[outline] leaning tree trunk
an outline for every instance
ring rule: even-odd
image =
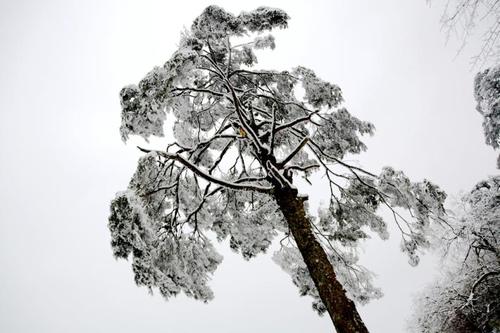
[[[346,292],[343,287],[337,279],[333,268],[324,250],[315,237],[311,229],[310,222],[306,215],[304,205],[304,199],[297,197],[297,192],[289,188],[280,188],[274,193],[279,206],[286,220],[311,277],[319,293],[319,295],[329,314],[337,332],[338,333],[367,333],[368,331],[357,311],[354,302],[346,296]]]

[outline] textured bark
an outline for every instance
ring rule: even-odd
[[[289,188],[280,188],[275,193],[275,197],[282,211],[312,279],[338,333],[364,333],[368,331],[358,313],[354,302],[347,297],[346,292],[343,287],[337,279],[333,268],[325,252],[315,237],[311,229],[310,222],[307,217],[304,206],[304,199],[297,197],[297,192]]]

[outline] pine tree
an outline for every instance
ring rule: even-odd
[[[118,194],[112,202],[109,223],[114,254],[119,258],[131,258],[136,284],[157,289],[166,299],[181,292],[205,302],[214,297],[206,282],[222,260],[212,244],[210,233],[220,240],[229,238],[231,248],[247,259],[267,250],[278,233],[283,235],[281,250],[274,254],[275,261],[290,274],[300,293],[314,297],[313,307],[320,313],[328,312],[338,333],[367,331],[353,302],[363,303],[382,295],[372,284],[370,272],[357,263],[356,246],[368,236],[368,228],[384,239],[388,237],[386,223],[377,214],[378,206],[384,206],[391,210],[402,235],[402,250],[409,255],[411,265],[418,263],[418,250],[428,245],[426,231],[431,221],[442,217],[445,194],[429,181],[413,183],[401,172],[386,166],[378,175],[344,161],[346,154],[357,154],[367,149],[360,136],[373,133],[374,126],[353,116],[342,106],[343,98],[339,87],[320,78],[310,69],[298,66],[290,71],[255,70],[258,49],[275,49],[275,39],[267,31],[287,27],[289,16],[280,9],[262,7],[235,16],[216,6],[209,6],[182,35],[179,48],[163,66],[154,68],[138,84],[124,87],[120,92],[122,111],[121,136],[126,141],[130,135],[163,136],[167,114],[173,121],[173,140],[164,151],[140,148],[144,153],[126,190]],[[297,179],[308,181],[313,172],[322,172],[330,187],[330,203],[314,217],[307,209],[308,196],[298,192]],[[398,209],[406,210],[412,216],[407,218]]]

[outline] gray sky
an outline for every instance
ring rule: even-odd
[[[122,86],[136,82],[154,66],[163,64],[175,49],[182,27],[188,25],[208,4],[215,3],[235,13],[262,5],[281,7],[292,16],[289,29],[276,33],[277,49],[260,54],[260,67],[286,69],[300,64],[312,68],[323,78],[338,84],[342,89],[350,111],[361,119],[373,121],[377,129],[375,136],[367,140],[369,151],[355,158],[367,169],[378,171],[386,164],[404,170],[413,180],[430,179],[451,194],[468,189],[477,181],[495,173],[495,153],[484,144],[480,115],[476,112],[472,92],[472,82],[475,71],[470,71],[469,58],[478,51],[479,37],[474,37],[461,55],[455,56],[458,45],[453,39],[447,45],[439,24],[441,6],[429,8],[424,0],[331,1],[182,1],[1,1],[0,6],[0,149],[0,331],[5,332],[238,332],[331,332],[329,317],[319,317],[311,310],[310,299],[300,297],[289,277],[266,254],[248,262],[227,250],[227,243],[219,246],[226,259],[216,273],[211,284],[217,297],[207,305],[182,296],[168,302],[135,286],[129,262],[113,260],[107,227],[108,205],[116,192],[125,188],[135,168],[138,153],[132,144],[124,145],[119,136],[120,111],[118,93]],[[373,239],[364,245],[363,262],[377,274],[376,284],[384,289],[385,297],[359,309],[371,332],[402,332],[411,309],[411,294],[436,275],[432,259],[424,257],[419,267],[411,268],[399,250],[399,236],[394,232],[388,242]]]

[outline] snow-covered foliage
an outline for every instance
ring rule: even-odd
[[[230,241],[230,247],[241,254],[245,259],[249,259],[266,250],[270,246],[278,231],[282,231],[286,230],[283,217],[275,201],[270,199],[268,195],[243,191],[227,191],[223,201],[214,202],[214,209],[215,221],[210,229],[217,235],[218,240],[222,240],[229,237]],[[225,206],[225,210],[220,208]]]
[[[213,296],[206,283],[221,259],[210,243],[210,233],[219,240],[228,239],[231,247],[247,260],[266,250],[280,232],[287,243],[274,257],[281,267],[290,274],[301,293],[315,297],[314,307],[321,313],[325,309],[298,250],[276,196],[278,189],[287,188],[297,192],[295,178],[301,177],[308,181],[312,172],[322,172],[330,187],[330,202],[315,216],[308,216],[311,229],[324,250],[338,277],[350,296],[360,304],[381,296],[381,291],[372,285],[370,272],[357,263],[357,246],[373,232],[383,239],[388,239],[386,223],[377,213],[380,205],[391,209],[403,240],[402,248],[414,265],[418,262],[418,250],[427,246],[427,232],[432,221],[441,219],[445,194],[428,181],[413,183],[401,172],[386,167],[379,176],[342,160],[348,154],[357,154],[367,149],[360,136],[373,133],[374,126],[353,116],[342,106],[343,98],[339,87],[320,78],[312,69],[298,67],[290,71],[256,70],[258,49],[275,49],[275,38],[266,31],[287,26],[288,14],[278,9],[263,7],[236,16],[216,6],[209,6],[182,35],[179,48],[163,66],[154,68],[139,84],[125,87],[121,90],[122,117],[121,136],[126,141],[130,135],[163,136],[166,117],[173,117],[173,142],[164,150],[153,151],[141,148],[145,152],[126,191],[119,193],[112,203],[109,223],[114,254],[119,258],[131,258],[137,284],[157,289],[166,297],[182,292],[199,299],[207,301]]]
[[[417,310],[411,324],[414,332],[436,333],[459,332],[482,332],[486,333],[497,332],[500,328],[500,175],[478,183],[472,191],[462,197],[454,210],[455,214],[448,219],[449,226],[445,226],[440,230],[436,231],[438,248],[443,256],[443,266],[444,276],[432,284],[418,297],[416,306]]]
[[[374,127],[371,123],[360,120],[353,116],[344,108],[340,108],[339,110],[333,113],[326,115],[319,121],[322,125],[314,134],[314,138],[317,139],[319,146],[323,152],[341,159],[347,153],[357,154],[366,150],[366,145],[359,139],[359,134],[373,134]]]
[[[446,194],[435,185],[427,180],[417,183],[412,182],[400,171],[396,171],[389,167],[383,169],[379,179],[379,190],[389,196],[383,200],[391,207],[399,207],[406,208],[410,213],[413,218],[413,223],[399,215],[400,220],[404,222],[405,226],[398,223],[398,227],[402,229],[406,226],[406,231],[402,231],[402,239],[401,250],[409,256],[409,263],[414,266],[418,264],[419,258],[417,251],[420,248],[425,248],[429,246],[428,237],[430,222],[436,219],[441,220],[444,216],[444,208],[443,204],[446,198]],[[393,210],[394,214],[398,213]]]
[[[177,295],[181,290],[187,295],[201,300],[207,301],[213,298],[213,293],[207,285],[209,278],[223,258],[215,250],[210,241],[205,238],[192,235],[172,235],[156,220],[150,217],[144,210],[144,205],[132,190],[128,190],[118,194],[111,204],[111,215],[109,219],[109,226],[112,236],[112,247],[116,258],[125,258],[132,257],[132,266],[136,283],[151,289],[156,287],[165,298]]]
[[[500,148],[500,65],[477,73],[475,80],[475,96],[477,103],[477,111],[484,117],[483,122],[483,126],[486,143],[496,149]],[[496,165],[500,168],[500,154]]]

